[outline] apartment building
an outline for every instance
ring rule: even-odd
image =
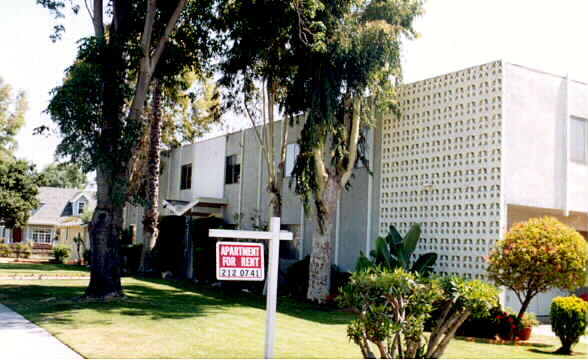
[[[485,258],[505,232],[514,224],[532,217],[550,215],[575,228],[586,237],[588,220],[588,84],[502,61],[497,61],[401,86],[401,118],[383,115],[368,135],[368,151],[374,176],[370,176],[365,168],[355,168],[351,189],[344,193],[338,205],[336,229],[333,235],[334,262],[344,269],[352,270],[360,251],[369,252],[376,236],[386,234],[392,224],[405,233],[414,222],[422,224],[423,234],[417,252],[435,252],[440,254],[435,268],[438,273],[485,279]],[[259,145],[253,129],[244,130],[177,148],[165,159],[161,183],[162,215],[220,216],[242,228],[254,228],[268,217],[269,195],[265,190],[267,176]],[[300,202],[286,182],[284,186],[284,205],[282,223],[296,235],[288,256],[300,259],[311,251],[312,221],[304,213]],[[294,126],[289,132],[287,170],[291,170],[297,151],[296,142],[301,126]],[[530,310],[542,315],[547,313],[552,293],[537,297]],[[142,210],[130,208],[127,212],[127,222],[141,227]],[[503,303],[514,308],[519,306],[517,298],[504,291]],[[278,122],[278,131],[285,124]]]

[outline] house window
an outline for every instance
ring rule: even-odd
[[[33,229],[31,235],[31,240],[36,243],[52,244],[51,234],[51,230],[45,229]]]
[[[571,160],[577,162],[584,164],[588,164],[588,123],[587,119],[580,118],[576,117],[572,117],[571,120],[570,136],[571,136],[570,142]]]
[[[180,189],[182,190],[189,189],[191,188],[192,166],[191,164],[186,164],[181,167],[181,180]]]
[[[225,180],[225,184],[234,184],[239,183],[240,175],[240,166],[237,155],[231,155],[226,158]]]
[[[85,207],[86,203],[82,201],[79,201],[78,204],[78,215],[82,215],[85,209]]]
[[[297,158],[300,152],[300,148],[299,144],[288,144],[287,147],[286,157],[285,176],[292,176],[292,174],[295,164]]]

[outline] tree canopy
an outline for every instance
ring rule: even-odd
[[[15,95],[10,85],[5,83],[0,76],[0,162],[14,160],[13,154],[16,149],[17,145],[15,137],[17,133],[24,124],[25,120],[25,115],[27,107],[26,97],[22,91]]]
[[[527,222],[514,225],[503,240],[499,241],[489,257],[489,265],[487,270],[490,278],[498,285],[507,287],[515,293],[521,303],[521,308],[517,317],[521,318],[533,297],[552,288],[568,289],[572,290],[584,285],[586,281],[587,246],[584,238],[572,228],[551,217],[529,219]]]
[[[35,171],[35,166],[23,160],[18,160],[14,161],[0,161],[0,223],[9,228],[25,225],[33,210],[39,207],[38,192],[38,187],[42,185],[42,178]]]
[[[44,186],[66,188],[83,189],[87,184],[87,177],[85,173],[83,173],[78,165],[70,163],[52,163],[43,169],[40,174],[43,178]]]
[[[129,197],[128,184],[136,162],[138,150],[148,124],[145,114],[145,106],[153,79],[160,81],[172,81],[187,69],[201,69],[207,61],[215,42],[209,31],[215,0],[180,0],[163,2],[154,0],[132,1],[114,0],[110,1],[94,0],[90,3],[84,3],[94,26],[94,36],[82,40],[76,63],[70,67],[63,84],[54,90],[48,110],[63,135],[63,140],[58,149],[58,153],[81,165],[84,171],[96,169],[97,203],[91,226],[92,258],[91,280],[86,295],[92,297],[122,297],[120,276],[121,252],[120,243],[123,221],[123,208]],[[57,20],[64,16],[64,10],[68,5],[75,12],[79,11],[81,1],[49,0],[37,0],[38,3],[50,10]],[[57,25],[55,35],[63,31],[63,26]]]

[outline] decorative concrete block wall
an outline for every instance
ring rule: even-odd
[[[379,234],[385,235],[390,225],[394,225],[404,235],[413,223],[421,223],[423,231],[416,253],[435,252],[439,255],[435,270],[441,274],[457,274],[470,278],[485,278],[485,257],[494,246],[500,235],[501,184],[502,72],[502,62],[495,62],[401,86],[400,91],[401,106],[400,117],[388,116],[383,125],[380,212]]]

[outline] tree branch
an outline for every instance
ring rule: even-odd
[[[317,175],[321,181],[317,181],[319,187],[319,191],[322,192],[325,184],[327,184],[329,176],[322,155],[321,147],[317,147],[312,150],[314,160],[315,168]]]
[[[352,109],[351,128],[348,145],[348,161],[344,170],[341,176],[341,186],[345,186],[350,178],[357,159],[357,155],[359,136],[359,132],[361,116],[361,105],[359,97],[355,96],[351,99],[352,103]]]
[[[91,12],[89,8],[86,0],[84,2],[92,20],[93,25],[95,34],[95,36],[99,38],[103,38],[104,36],[103,11],[103,0],[94,0],[93,5],[93,12]]]
[[[171,33],[175,27],[181,13],[184,8],[185,8],[187,0],[179,0],[178,4],[165,28],[163,35],[159,39],[156,49],[151,59],[151,67],[150,71],[153,72],[165,48],[167,42]]]
[[[267,152],[267,145],[261,135],[258,128],[258,124],[256,124],[252,114],[247,104],[246,100],[243,101],[246,112],[246,113],[251,123],[256,135],[256,137],[258,141],[261,148],[261,150],[269,170],[269,168],[270,164]],[[263,127],[262,130],[263,132]]]

